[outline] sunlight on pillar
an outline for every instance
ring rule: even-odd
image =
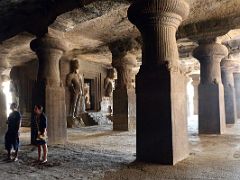
[[[187,84],[187,110],[188,118],[193,116],[194,112],[194,106],[193,102],[194,92],[194,88],[192,84],[192,80],[190,80]]]
[[[7,111],[6,110],[7,116],[10,114],[11,110],[10,109],[10,105],[12,102],[12,95],[10,91],[10,81],[7,81],[2,83],[3,89],[3,91],[5,95],[6,99],[6,103]]]
[[[197,133],[198,131],[198,115],[194,115],[194,86],[192,84],[192,78],[189,82],[188,80],[187,87],[187,106],[188,118],[187,116],[188,120],[188,132],[191,133]]]

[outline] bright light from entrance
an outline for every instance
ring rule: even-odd
[[[194,113],[194,106],[193,102],[194,92],[194,88],[192,84],[192,80],[188,82],[187,85],[187,107],[188,117],[192,117]]]
[[[192,84],[192,80],[190,80],[187,85],[187,106],[188,110],[187,108],[188,116],[188,132],[191,133],[197,133],[198,131],[198,115],[194,115],[194,88]]]
[[[7,116],[10,114],[11,110],[10,111],[10,106],[12,102],[12,95],[10,91],[10,81],[7,81],[2,84],[3,88],[3,92],[4,92],[6,98],[6,102],[7,112],[6,110]]]

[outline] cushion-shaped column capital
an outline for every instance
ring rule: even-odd
[[[228,51],[227,47],[221,44],[217,43],[216,44],[215,38],[211,39],[208,39],[199,41],[199,45],[193,52],[193,57],[197,58],[201,65],[200,68],[201,74],[200,72],[201,80],[201,84],[220,84],[222,83],[221,76],[221,71],[220,64],[221,60],[227,56],[228,55]]]
[[[210,42],[208,43],[200,43],[198,47],[193,51],[193,56],[201,62],[199,63],[203,63],[208,61],[207,60],[213,61],[217,61],[221,62],[222,59],[228,55],[228,51],[227,47],[218,43],[214,42]],[[219,58],[210,58],[214,56]]]
[[[131,69],[137,65],[137,57],[135,53],[137,51],[140,49],[140,44],[134,39],[123,39],[111,43],[109,44],[109,48],[112,54],[112,66],[116,68],[118,72],[118,74],[123,72],[119,72],[121,71],[127,71],[129,68],[131,72],[133,70]]]
[[[124,87],[128,88],[132,88],[132,79],[134,75],[133,74],[133,67],[136,67],[137,63],[137,61],[136,56],[130,53],[127,53],[125,56],[120,59],[116,59],[112,61],[112,65],[117,71],[117,85],[116,83],[117,88],[124,88]]]
[[[134,52],[135,52],[141,49],[141,45],[138,41],[133,38],[129,38],[125,39],[122,39],[112,42],[108,44],[109,50],[111,51],[112,55],[113,62],[114,61],[120,59],[121,59],[129,53]]]
[[[238,59],[234,59],[234,64],[233,73],[240,73],[240,60]]]
[[[31,49],[36,52],[36,54],[38,57],[39,61],[38,78],[37,78],[39,82],[41,81],[45,82],[45,83],[53,86],[57,85],[58,87],[60,84],[60,76],[59,63],[60,59],[65,51],[67,51],[68,47],[68,46],[67,42],[59,40],[59,39],[51,37],[47,34],[42,37],[34,40],[33,40],[30,45]]]
[[[227,58],[227,57],[223,59],[220,64],[221,65],[221,69],[224,70],[228,71],[233,72],[234,70],[238,65],[238,63],[234,60],[231,58]]]
[[[31,40],[30,46],[33,51],[37,52],[39,50],[47,50],[52,49],[59,50],[63,52],[67,51],[69,47],[68,48],[68,43],[62,40],[56,39],[58,38],[50,37],[49,35],[44,35],[42,38],[38,38],[33,40],[32,42]]]
[[[129,53],[128,52],[125,56],[120,59],[114,60],[112,62],[112,66],[116,68],[121,67],[131,67],[131,68],[136,66],[137,64],[137,57],[133,54]]]
[[[179,26],[183,19],[184,19],[188,16],[189,12],[189,5],[183,0],[137,0],[133,2],[128,11],[128,16],[130,21],[138,27],[151,25],[158,24],[162,24],[171,25],[177,28]]]

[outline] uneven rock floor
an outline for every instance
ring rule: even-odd
[[[29,129],[22,128],[21,139],[22,143],[18,162],[10,162],[8,163],[2,160],[5,158],[6,153],[1,147],[0,154],[0,179],[15,179],[20,180],[24,179],[31,180],[45,179],[49,180],[54,179],[102,179],[111,180],[124,179],[135,180],[142,179],[146,180],[151,179],[218,179],[230,180],[233,179],[240,180],[240,122],[232,126],[228,126],[225,134],[220,136],[215,135],[205,136],[198,136],[197,131],[197,122],[196,118],[192,118],[189,122],[189,133],[190,157],[174,166],[165,166],[153,164],[147,164],[135,162],[135,132],[113,132],[110,126],[97,126],[74,129],[68,129],[68,143],[65,145],[50,146],[49,149],[48,163],[44,165],[40,165],[35,162],[37,155],[37,149],[33,146],[29,146]]]

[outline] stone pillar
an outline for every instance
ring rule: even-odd
[[[198,88],[200,81],[200,75],[198,74],[194,74],[192,75],[191,76],[192,80],[192,84],[194,88],[194,95],[193,99],[194,107],[194,115],[198,115],[198,97],[199,99],[198,92]]]
[[[133,69],[136,65],[137,61],[136,57],[131,52],[135,48],[137,48],[138,44],[135,40],[131,39],[124,40],[118,41],[110,45],[109,47],[112,53],[112,65],[117,71],[117,78],[115,90],[113,92],[113,130],[120,131],[125,131],[132,130],[136,129],[136,98],[135,89],[132,83],[135,75],[133,72]]]
[[[233,73],[234,79],[235,92],[236,104],[237,118],[240,118],[240,71],[239,69],[239,71],[237,71]],[[239,68],[240,69],[240,66]]]
[[[228,55],[228,51],[226,47],[222,45],[215,42],[215,39],[210,39],[212,40],[199,41],[199,46],[193,52],[193,56],[199,60],[200,64],[200,73],[199,96],[199,134],[223,134],[225,127],[225,114],[224,95],[224,91],[222,82],[221,77],[221,72],[220,63],[223,58]]]
[[[3,85],[2,87],[3,79],[0,71],[0,108],[1,106],[0,111],[0,143],[4,143],[4,136],[7,129],[7,123],[6,125],[7,118],[7,114],[6,99],[5,95],[3,91]]]
[[[187,120],[186,97],[186,78],[180,69],[179,61],[179,57],[175,35],[178,27],[183,19],[187,17],[189,10],[188,4],[183,0],[148,0],[139,0],[133,2],[128,11],[128,16],[130,21],[137,26],[141,34],[143,42],[142,53],[142,64],[139,72],[136,77],[137,116],[137,160],[172,165],[188,156]]]
[[[187,87],[187,93],[186,91],[187,97],[187,117],[190,118],[192,117],[193,113],[193,96],[191,96],[191,92],[190,89],[189,89],[192,83],[192,79],[187,75],[187,85],[186,89]]]
[[[54,38],[45,35],[44,37],[36,39],[31,42],[31,46],[32,50],[36,52],[39,60],[39,64],[37,80],[33,94],[34,101],[33,105],[38,104],[43,105],[48,121],[47,127],[48,139],[49,144],[61,144],[65,143],[67,136],[66,112],[65,95],[65,91],[63,86],[60,80],[60,74],[59,63],[61,56],[62,58],[63,53],[67,48],[66,43]]]
[[[233,124],[235,123],[237,119],[236,106],[235,90],[234,83],[233,71],[234,69],[235,63],[233,60],[226,58],[221,61],[221,70],[222,80],[224,88],[224,92],[225,108],[226,124]]]

